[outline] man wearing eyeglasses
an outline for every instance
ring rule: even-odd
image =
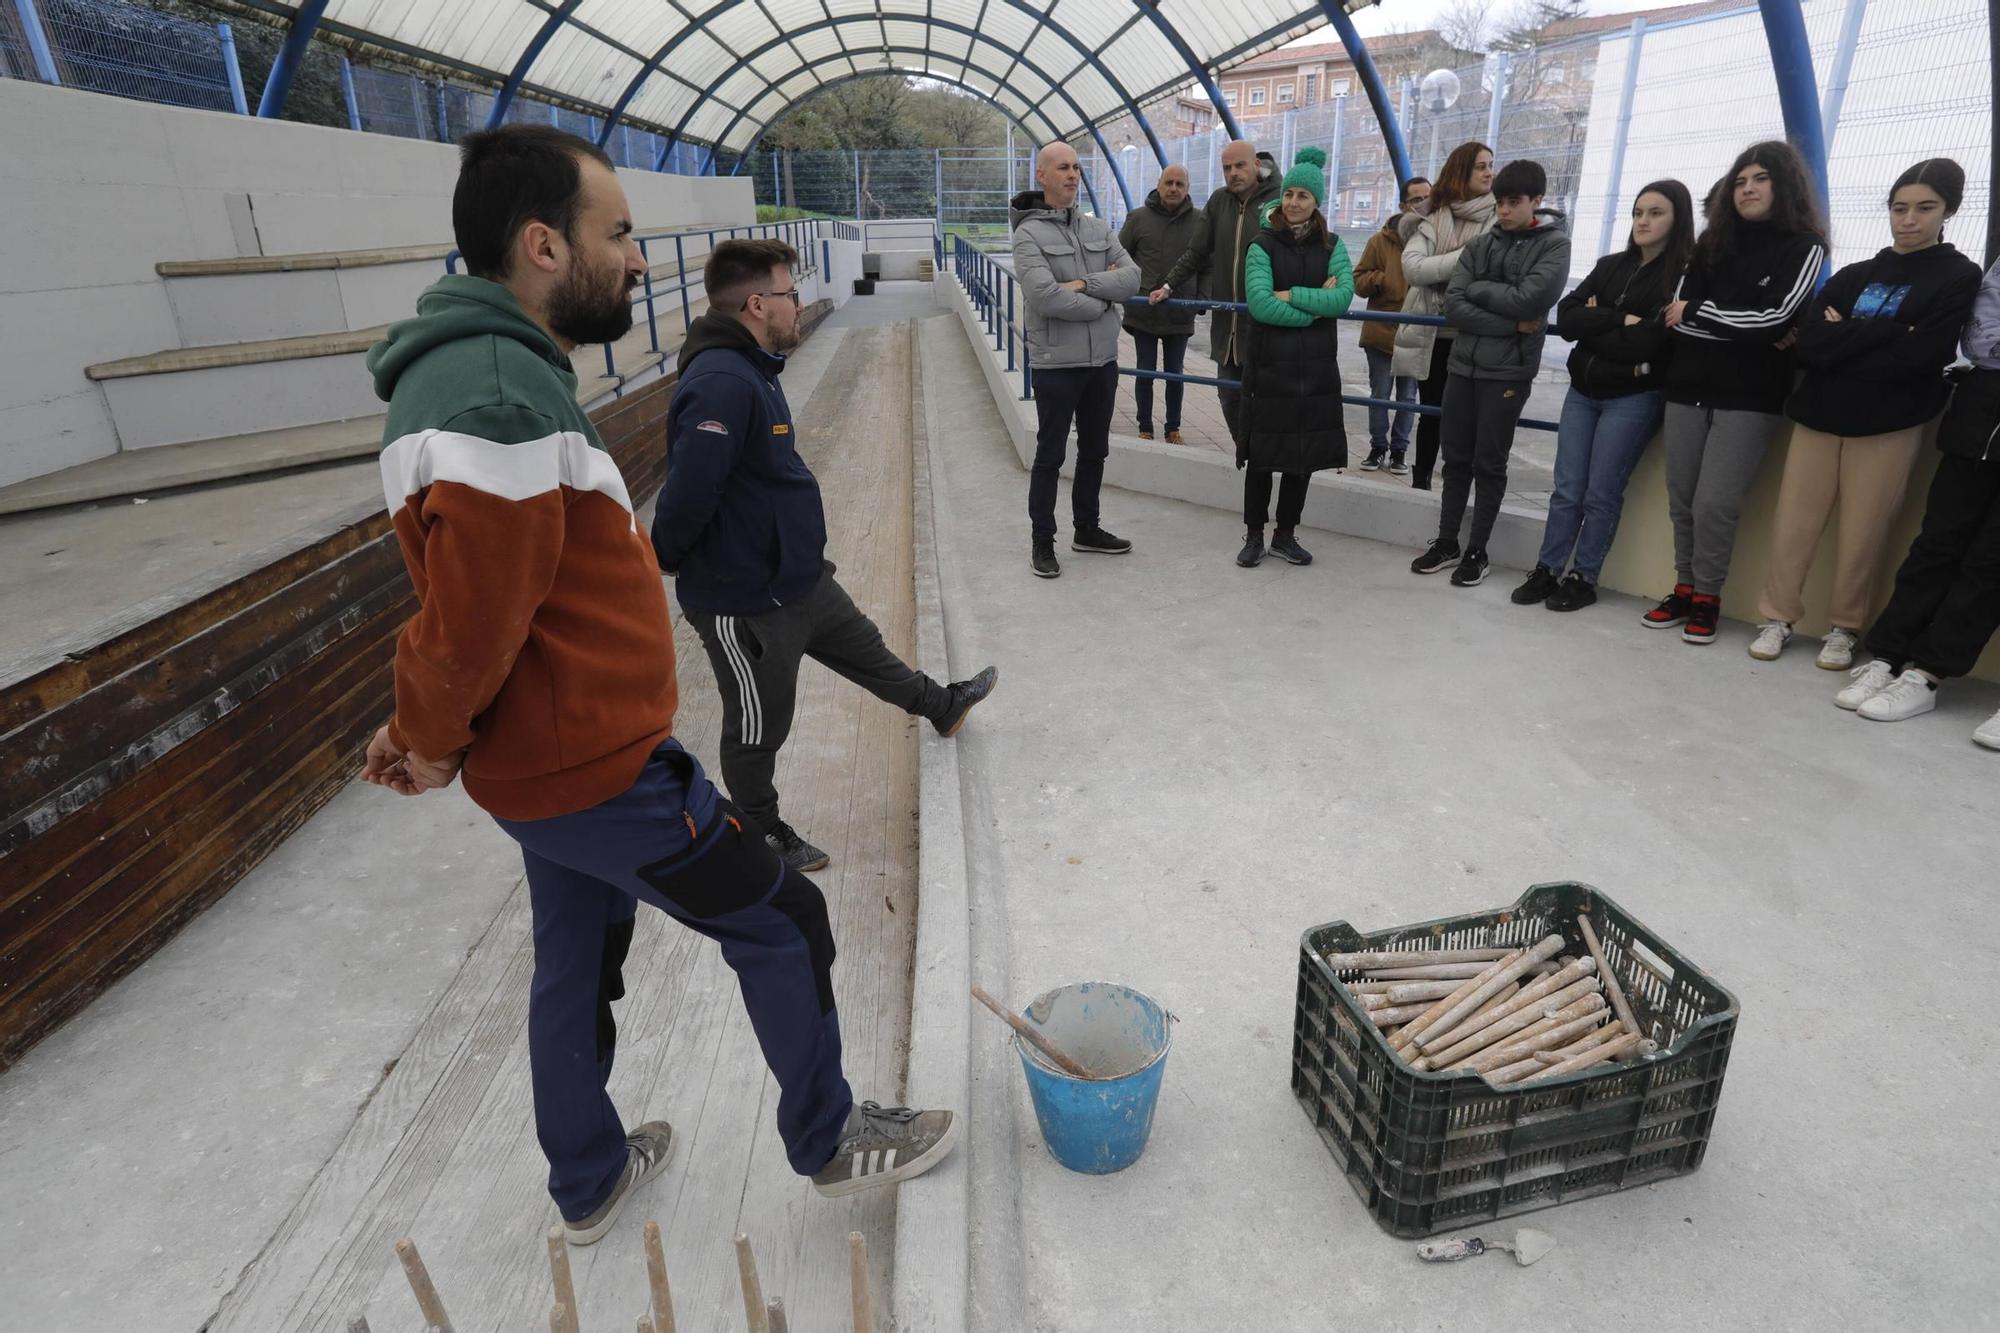
[[[943,685],[901,661],[833,576],[819,484],[797,450],[797,434],[780,382],[786,355],[799,344],[800,299],[792,269],[799,256],[789,244],[770,239],[723,241],[710,254],[703,275],[709,310],[692,323],[678,359],[680,377],[669,411],[669,461],[651,533],[661,568],[673,576],[682,610],[703,641],[723,698],[721,768],[731,798],[790,867],[803,872],[825,868],[830,858],[784,821],[773,780],[777,755],[791,726],[800,661],[808,656],[908,713],[928,719],[943,736],[955,735],[970,711],[998,682],[992,666],[969,680]]]

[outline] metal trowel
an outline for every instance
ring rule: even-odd
[[[1417,1247],[1418,1258],[1428,1262],[1454,1262],[1496,1250],[1512,1253],[1520,1266],[1532,1265],[1552,1251],[1557,1244],[1554,1237],[1542,1231],[1524,1228],[1515,1233],[1511,1240],[1489,1239],[1479,1237],[1453,1238],[1420,1242]]]

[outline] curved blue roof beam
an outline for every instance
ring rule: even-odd
[[[544,23],[527,45],[494,99],[485,127],[490,130],[503,124],[512,101],[525,81],[531,67],[548,43],[579,6],[583,0],[562,0],[561,4],[550,12]]]
[[[669,145],[682,139],[690,122],[720,87],[724,86],[731,77],[766,53],[803,35],[856,24],[875,25],[881,21],[876,15],[859,13],[822,19],[777,35],[739,58],[713,78],[709,88],[696,98],[667,136]],[[1087,127],[1107,159],[1111,153],[1100,132],[1059,79],[992,37],[967,26],[934,17],[925,21],[933,28],[954,33],[1006,52],[1067,102],[1079,122]],[[718,145],[724,145],[748,112],[740,110],[723,131],[712,139]],[[804,66],[807,70],[838,60],[845,60],[853,53],[842,51]],[[1120,177],[1120,187],[1130,207],[1129,193]],[[882,50],[877,45],[866,50]]]
[[[776,38],[743,57],[711,82],[711,92],[700,97],[689,107],[668,137],[666,152],[682,137],[687,126],[709,97],[736,72],[765,52],[784,42],[787,38]],[[1074,99],[1058,81],[1023,56],[1019,58],[1020,65],[1038,77],[1066,102],[1080,121],[1088,124],[1088,118]],[[793,31],[790,36],[803,35],[812,31],[854,23],[873,24],[878,22],[874,15],[853,14],[819,21]],[[968,36],[975,44],[983,43],[1014,57],[1016,53],[995,39],[969,28],[933,18],[930,24]],[[735,116],[713,140],[718,144],[725,143],[748,114],[748,108],[737,112]],[[935,58],[937,54],[924,48],[870,46],[867,50],[923,55]],[[822,65],[847,59],[851,52],[836,52],[803,67],[809,71]],[[1111,160],[1110,148],[1094,125],[1089,125],[1090,131],[1107,160]],[[952,63],[963,65],[998,83],[998,78],[989,70],[953,58]],[[1114,165],[1114,173],[1128,209],[1132,207],[1130,192]],[[1103,212],[1087,175],[1084,182],[1095,212]],[[740,154],[731,175],[738,174],[749,153]],[[759,137],[770,122],[766,121],[752,141]],[[1053,129],[1053,123],[1044,115],[1043,120]],[[942,77],[936,74],[925,74],[921,77]]]
[[[1381,76],[1341,0],[1319,0],[1321,10],[1338,34],[1358,75],[1378,122],[1400,188],[1409,182],[1412,171],[1401,124],[1396,115]]]
[[[1243,139],[1243,134],[1213,77],[1175,27],[1158,9],[1158,0],[1135,0],[1136,4],[1172,46],[1204,89],[1232,139]]]
[[[800,105],[823,92],[860,79],[877,77],[889,71],[953,84],[971,96],[985,102],[1018,127],[1029,141],[1039,140],[1041,133],[1055,134],[1047,122],[1039,132],[997,99],[961,81],[933,71],[913,66],[853,72],[820,83],[802,97],[786,104],[778,113]],[[870,48],[871,52],[885,51],[895,54],[909,54],[935,57],[937,53],[925,49],[896,46]],[[970,61],[955,62],[990,79],[996,78],[991,71]],[[753,140],[761,138],[764,130],[778,117],[774,115],[758,125]],[[1090,194],[1093,210],[1097,210],[1097,199],[1086,178],[1085,185]],[[662,152],[656,170],[662,170],[671,147]],[[737,167],[731,175],[739,174],[742,163],[749,155],[739,155]],[[843,58],[836,53],[830,60]]]
[[[1799,151],[1812,172],[1822,219],[1828,211],[1828,168],[1826,143],[1812,54],[1799,0],[1759,0],[1759,7],[1778,90],[1786,136]]]
[[[750,0],[721,0],[691,20],[642,65],[607,114],[598,142],[601,146],[647,79],[658,70],[685,41],[705,29],[712,20]],[[1098,53],[1060,25],[1050,22],[1046,25],[1104,77],[1141,127],[1163,168],[1168,162],[1164,148],[1143,111],[1126,86],[1103,63]],[[851,15],[877,24],[885,17],[919,21],[946,31],[968,32],[963,26],[912,12],[908,14]],[[1027,0],[1000,0],[1005,4],[1044,21],[1046,15]],[[808,31],[826,26],[822,23],[796,32]]]
[[[757,125],[751,140],[753,145],[785,111],[803,104],[826,90],[860,79],[893,73],[950,83],[991,106],[1020,129],[1028,140],[1039,143],[1058,136],[1053,124],[1041,111],[1042,125],[1038,128],[993,97],[962,81],[921,66],[895,66],[885,69],[866,69],[821,82],[797,98],[785,103]],[[868,53],[936,57],[937,53],[928,49],[901,45],[869,47]],[[997,83],[997,74],[972,60],[960,61],[955,58],[952,62]],[[749,114],[770,92],[768,88],[753,99],[741,114]],[[841,60],[857,52],[833,53],[824,63]],[[662,163],[672,151],[670,140],[663,148]]]
[[[281,116],[295,78],[311,40],[323,17],[328,0],[305,0],[298,10],[271,68],[258,105],[257,116],[264,118],[277,118]]]

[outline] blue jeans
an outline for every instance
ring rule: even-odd
[[[1392,375],[1392,354],[1368,347],[1363,347],[1368,367],[1370,397],[1414,404],[1418,401],[1418,381],[1413,377]],[[1394,413],[1393,433],[1390,426],[1391,409],[1369,407],[1370,450],[1388,449],[1399,455],[1405,453],[1410,443],[1414,413],[1398,411]]]
[[[1164,351],[1165,371],[1174,374],[1184,373],[1185,355],[1191,335],[1157,335],[1133,332],[1137,368],[1144,370],[1160,370],[1160,353]],[[1149,433],[1153,430],[1153,400],[1155,380],[1139,376],[1134,385],[1137,424],[1139,431]],[[1165,431],[1170,433],[1180,429],[1185,383],[1176,380],[1164,382]]]
[[[1571,564],[1575,572],[1594,584],[1611,547],[1620,518],[1626,485],[1641,455],[1660,426],[1664,411],[1664,393],[1652,390],[1603,400],[1569,389],[1560,415],[1554,484],[1539,563],[1558,574]]]

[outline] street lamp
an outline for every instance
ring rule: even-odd
[[[1432,118],[1429,155],[1431,176],[1435,176],[1439,170],[1438,142],[1441,114],[1455,104],[1461,93],[1461,82],[1454,71],[1439,67],[1425,75],[1419,86],[1419,103],[1430,113]]]
[[[1120,154],[1123,161],[1125,181],[1128,190],[1136,188],[1139,151],[1136,145],[1128,139],[1120,148]]]

